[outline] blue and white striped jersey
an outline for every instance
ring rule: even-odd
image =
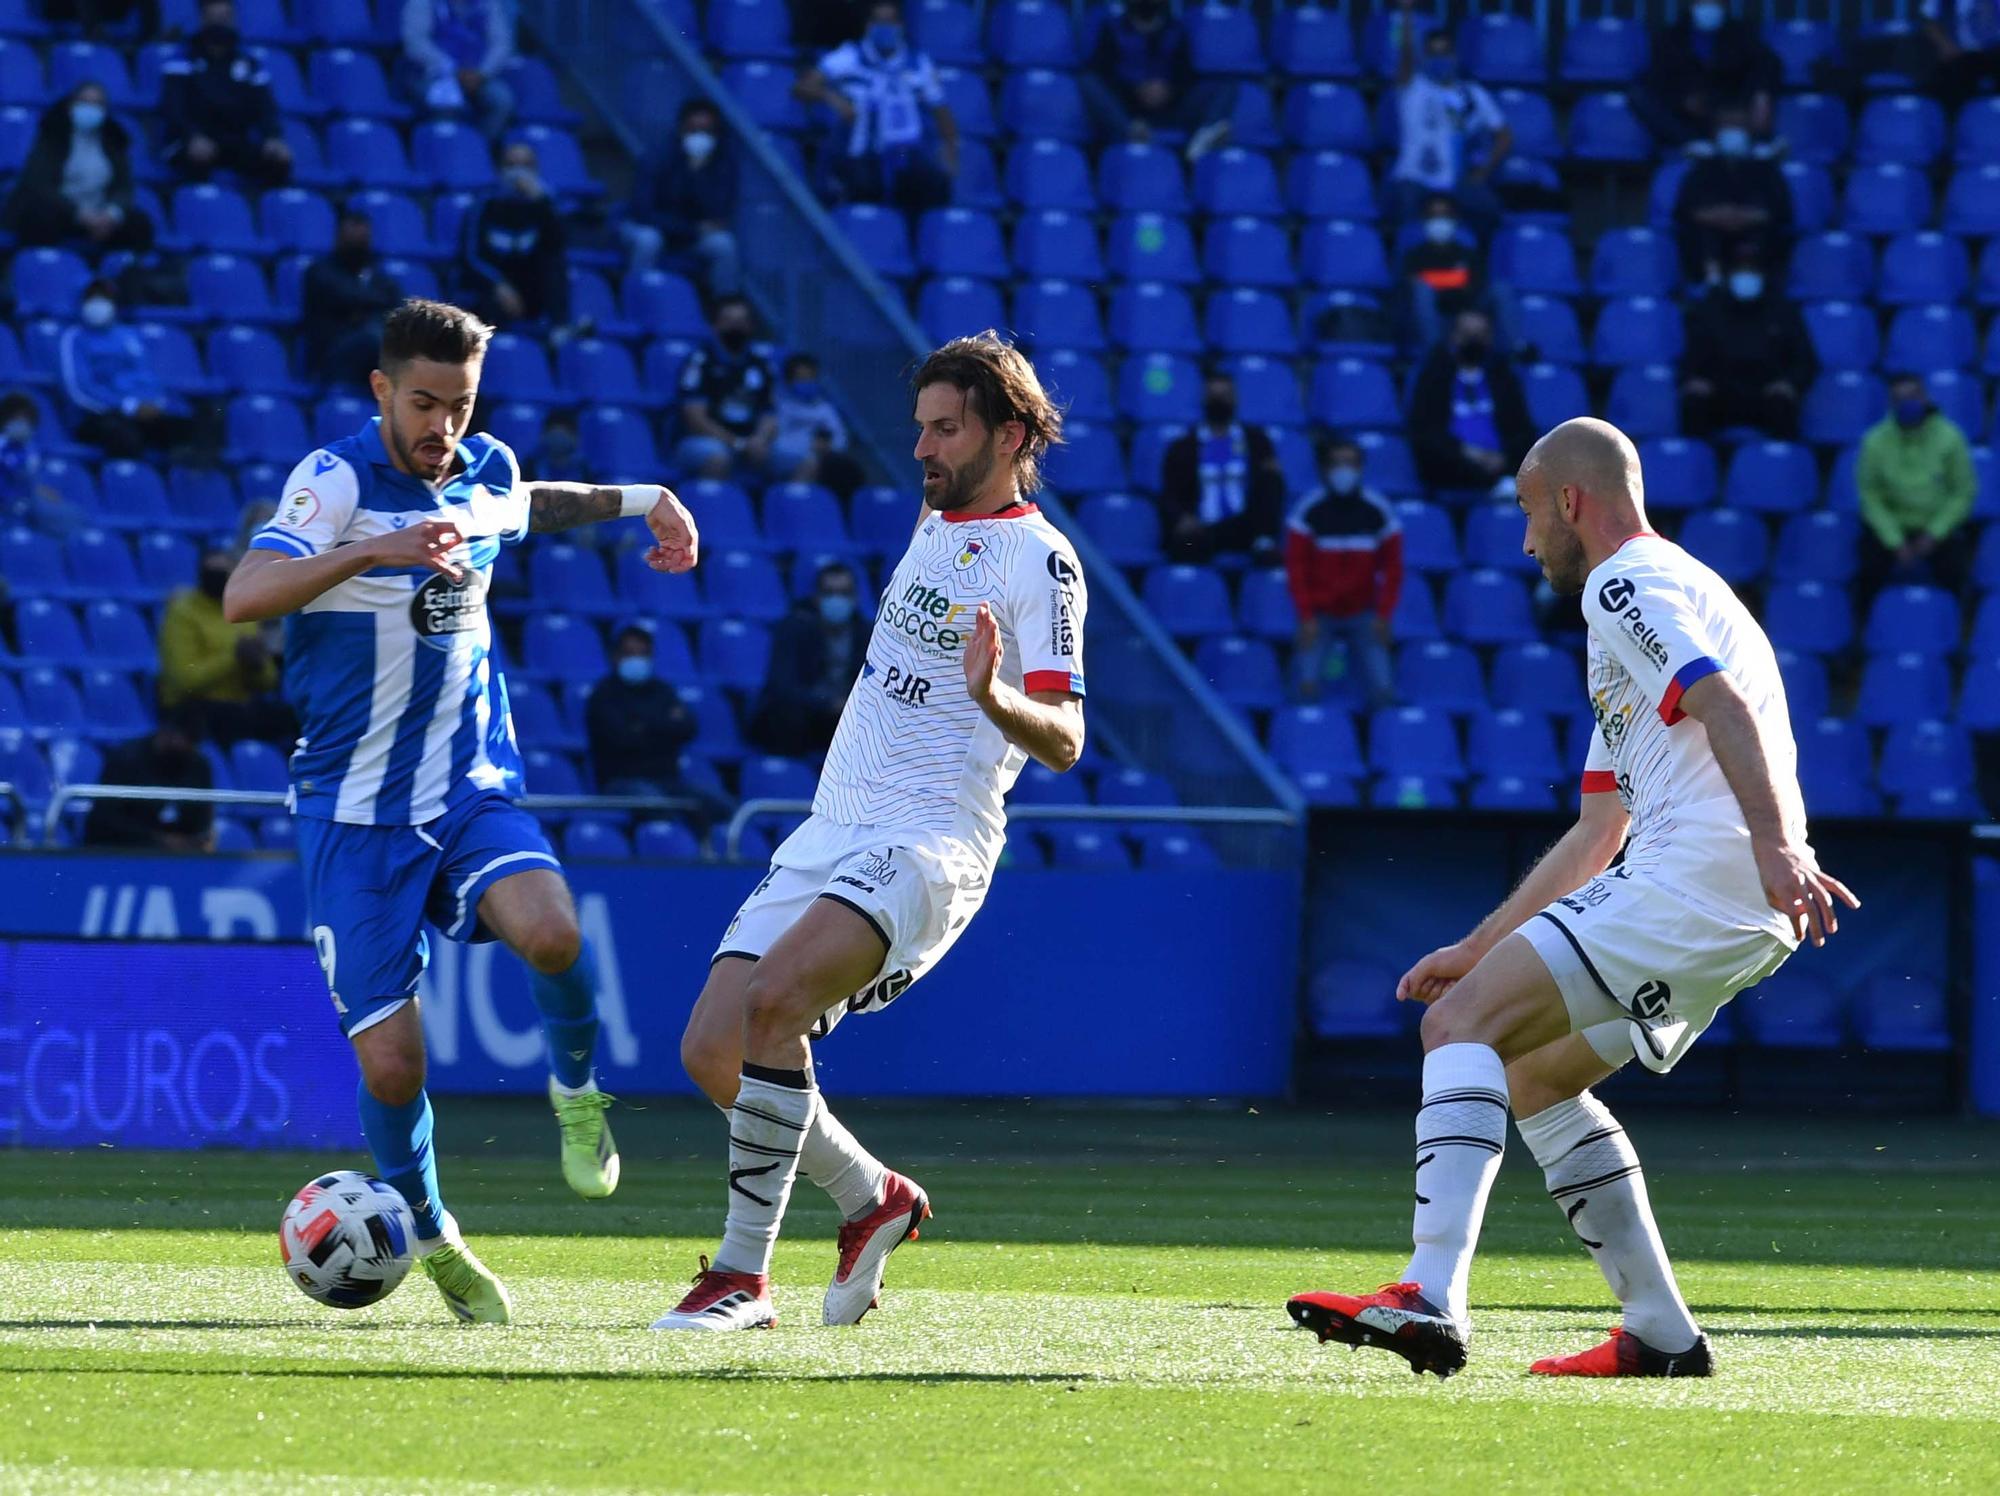
[[[293,469],[277,514],[251,538],[252,547],[304,558],[426,520],[451,520],[466,539],[449,557],[465,571],[460,583],[421,567],[372,569],[331,589],[286,619],[285,692],[301,719],[301,737],[290,761],[293,807],[299,815],[360,825],[423,825],[478,792],[521,793],[522,770],[503,678],[492,660],[492,629],[485,601],[499,548],[523,539],[529,527],[528,496],[511,449],[487,435],[469,435],[458,448],[462,467],[437,489],[392,465],[376,418],[358,433],[311,453]]]

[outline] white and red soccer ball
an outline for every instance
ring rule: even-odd
[[[287,1276],[308,1296],[331,1307],[354,1309],[380,1302],[402,1282],[414,1259],[415,1223],[402,1195],[385,1182],[357,1172],[342,1170],[320,1176],[302,1188],[288,1205],[280,1225],[281,1252]]]

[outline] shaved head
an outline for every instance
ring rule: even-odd
[[[1632,535],[1645,530],[1642,471],[1636,449],[1622,431],[1605,421],[1582,416],[1562,423],[1538,439],[1523,462],[1516,479],[1517,501],[1528,521],[1524,550],[1537,561],[1553,587],[1562,594],[1580,592],[1591,569]]]

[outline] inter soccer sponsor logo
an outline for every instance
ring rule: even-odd
[[[963,622],[968,612],[968,605],[954,600],[939,588],[917,581],[909,584],[900,597],[886,597],[877,622],[905,635],[940,656],[948,656],[962,648],[966,637]]]

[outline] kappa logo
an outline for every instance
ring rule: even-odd
[[[329,471],[339,463],[340,459],[328,451],[322,450],[315,454],[314,461],[314,475],[319,476]]]
[[[1621,613],[1630,603],[1636,590],[1629,578],[1615,577],[1604,584],[1599,593],[1600,604],[1609,612]]]
[[[1668,1010],[1671,1000],[1670,985],[1654,978],[1645,982],[1635,991],[1632,1000],[1633,1011],[1643,1018],[1654,1019],[1663,1016]]]

